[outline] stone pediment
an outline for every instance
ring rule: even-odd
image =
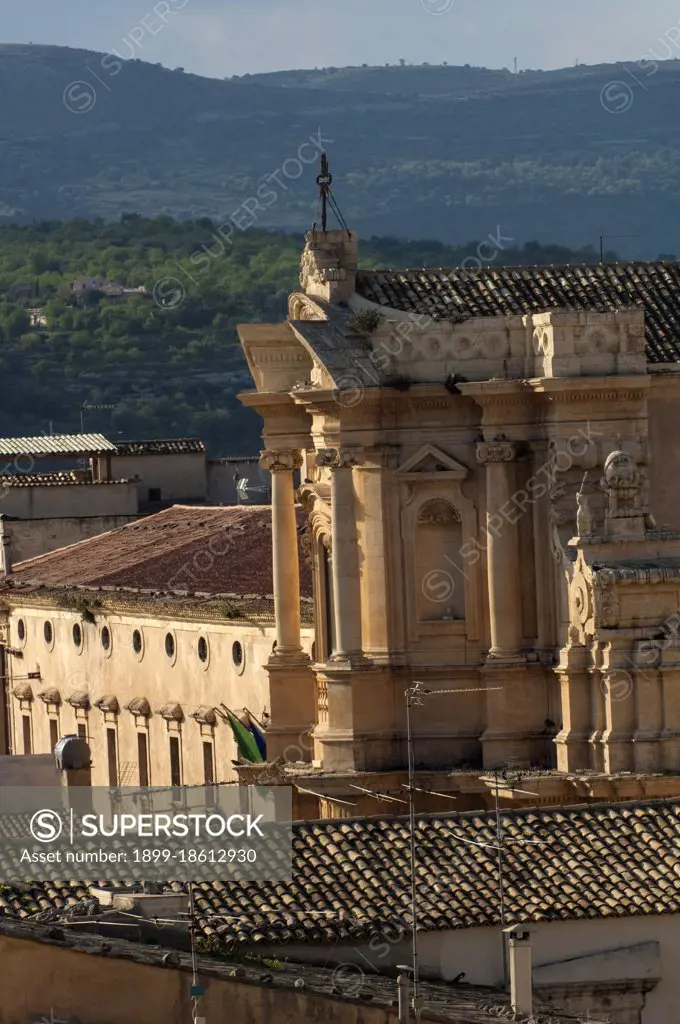
[[[433,445],[428,443],[406,460],[396,471],[398,475],[404,477],[425,479],[446,476],[451,479],[462,480],[468,476],[468,469],[460,463]]]

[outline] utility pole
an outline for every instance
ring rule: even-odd
[[[413,976],[413,989],[412,1004],[414,1020],[420,1021],[420,1002],[418,994],[419,980],[419,956],[417,926],[417,856],[415,802],[415,767],[414,744],[411,715],[411,707],[422,706],[424,702],[423,697],[431,695],[452,695],[461,693],[484,692],[503,689],[499,687],[483,687],[431,690],[425,687],[422,682],[417,682],[405,690],[406,706],[408,781],[407,789],[408,793],[410,844],[411,904],[412,926],[412,964],[410,969]],[[437,794],[443,796],[447,794]]]

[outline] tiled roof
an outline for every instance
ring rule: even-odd
[[[680,802],[602,805],[502,812],[505,840],[504,892],[507,923],[680,913]],[[294,827],[294,881],[286,884],[200,884],[196,902],[205,934],[245,942],[348,941],[384,935],[387,926],[411,930],[409,824],[403,817],[298,823]],[[465,813],[447,816],[419,816],[417,828],[419,927],[427,931],[500,924],[495,814]],[[219,920],[226,914],[242,915],[239,922]]]
[[[168,439],[134,440],[116,442],[116,454],[127,456],[142,456],[164,454],[202,453],[206,451],[204,443],[199,438],[170,438]]]
[[[507,924],[674,914],[680,912],[680,801],[654,802],[503,811],[505,916]],[[206,882],[195,885],[195,903],[204,937],[215,943],[261,944],[363,942],[411,930],[409,832],[408,819],[380,817],[293,824],[293,880],[289,882]],[[500,925],[495,815],[469,812],[456,815],[424,815],[417,818],[418,928],[430,931]],[[42,881],[26,888],[0,890],[0,916],[23,917],[82,898],[82,885]],[[168,883],[174,891],[183,891],[182,883]]]
[[[186,592],[194,594],[269,595],[273,594],[271,506],[236,506],[214,507],[177,505],[154,515],[137,520],[117,529],[14,565],[11,576],[0,576],[0,589],[55,589],[79,586]],[[300,557],[301,596],[312,597],[311,571],[305,559]],[[299,519],[302,526],[303,516],[300,510]]]
[[[31,487],[44,487],[85,485],[90,486],[104,486],[114,484],[128,483],[130,481],[124,479],[105,481],[93,481],[88,470],[74,470],[40,474],[33,474],[17,473],[13,475],[6,475],[0,476],[0,491],[4,488]]]
[[[473,318],[537,313],[559,308],[608,312],[638,306],[645,310],[647,359],[651,362],[674,362],[680,360],[680,262],[637,262],[563,266],[509,267],[366,271],[358,273],[356,287],[358,294],[380,305],[403,311],[431,315],[458,322]]]
[[[42,457],[50,455],[89,455],[102,453],[115,452],[116,446],[100,434],[78,434],[74,435],[58,435],[31,437],[0,438],[0,457],[25,456],[31,456]]]

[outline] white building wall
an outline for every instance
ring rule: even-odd
[[[7,487],[0,490],[0,512],[10,517],[25,519],[49,519],[70,517],[136,515],[138,509],[137,500],[137,490],[134,483],[127,483],[61,485],[53,486],[31,486]]]
[[[238,754],[230,727],[219,719],[214,727],[199,724],[190,715],[201,705],[212,707],[225,703],[232,711],[247,707],[259,718],[264,708],[271,710],[268,678],[264,666],[270,656],[275,635],[273,626],[262,626],[247,620],[197,621],[150,614],[96,612],[96,623],[83,622],[79,612],[50,607],[40,608],[27,606],[15,608],[10,616],[9,639],[11,648],[20,652],[20,657],[8,655],[10,694],[15,686],[14,680],[40,670],[40,681],[30,681],[35,699],[29,703],[10,696],[14,753],[23,754],[23,716],[30,715],[33,754],[51,751],[50,719],[56,719],[58,736],[77,732],[78,723],[85,724],[93,759],[92,784],[109,785],[106,728],[115,728],[121,785],[139,785],[137,732],[147,731],[151,786],[171,784],[169,742],[170,734],[180,738],[183,782],[188,785],[204,784],[203,742],[213,742],[217,782],[236,779],[232,762]],[[87,713],[73,709],[66,699],[78,691],[88,691],[92,706],[98,698],[114,694],[120,706],[119,715],[106,714],[94,706]],[[139,696],[147,698],[153,711],[149,719],[138,718],[123,706]],[[185,722],[169,724],[158,712],[167,703],[181,703]],[[37,694],[48,687],[58,689],[63,703],[57,708],[45,705]],[[133,651],[132,638],[134,629],[140,630],[144,641],[141,656]],[[207,639],[209,658],[203,663],[198,656],[199,637]],[[174,637],[175,657],[167,657],[164,640],[169,632]],[[84,639],[80,648],[74,644],[73,625],[79,625]],[[240,643],[244,657],[240,666],[235,663],[233,649],[236,642]],[[312,631],[305,628],[302,641],[307,651],[311,651]],[[108,627],[111,641],[108,652],[102,645],[102,628]],[[45,640],[45,621],[51,624],[52,643]],[[24,640],[19,635],[19,619],[24,622]]]
[[[603,1013],[596,1000],[606,1000],[607,983],[628,982],[631,987],[630,1005],[637,1004],[639,983],[647,983],[651,989],[646,994],[639,1024],[677,1024],[680,1014],[680,914],[550,922],[530,925],[533,954],[534,988],[539,992],[552,986],[586,987],[592,994],[591,1010]],[[450,931],[420,933],[419,956],[421,976],[451,981],[464,972],[464,983],[501,988],[503,983],[503,942],[500,928],[470,928]],[[411,962],[411,938],[395,932],[393,936],[355,945],[319,946],[296,945],[258,947],[257,953],[319,964],[356,964],[366,971],[384,971]],[[612,1007],[612,1024],[632,1019],[625,1013]],[[592,1021],[601,1019],[593,1012]]]

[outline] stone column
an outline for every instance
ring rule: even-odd
[[[276,657],[295,657],[301,655],[300,612],[300,589],[297,526],[294,495],[293,472],[303,464],[300,450],[285,451],[264,451],[261,456],[261,465],[271,473],[272,491],[273,580],[276,624]]]
[[[477,444],[477,461],[486,465],[486,506],[487,562],[491,644],[487,660],[501,662],[519,662],[524,660],[520,653],[522,638],[521,605],[521,586],[517,522],[521,511],[510,502],[514,491],[513,465],[517,454],[516,445],[505,440]]]
[[[332,660],[349,661],[361,657],[362,645],[361,618],[361,593],[359,572],[353,473],[353,468],[357,463],[356,453],[346,448],[320,450],[317,454],[317,466],[331,467],[332,576],[335,617],[336,650]]]

